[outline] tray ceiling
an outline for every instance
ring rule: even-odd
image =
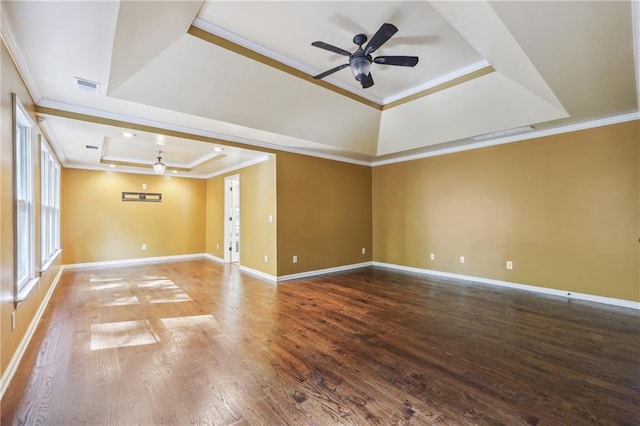
[[[542,2],[535,1],[407,2],[344,2],[94,1],[3,2],[3,35],[45,119],[48,137],[68,166],[101,169],[113,161],[132,164],[126,171],[147,171],[162,138],[175,165],[188,176],[205,177],[262,158],[261,150],[280,149],[367,164],[477,145],[475,136],[529,125],[532,133],[615,117],[638,118],[637,66],[634,55],[634,39],[639,39],[632,17],[639,7],[630,1]],[[386,21],[400,29],[375,55],[415,55],[421,59],[415,69],[372,64],[373,88],[363,90],[347,68],[319,82],[310,77],[347,61],[345,57],[310,46],[317,39],[354,52],[353,35],[361,32],[370,37]],[[195,171],[194,163],[209,155],[214,144],[228,147],[222,161],[206,160],[207,167]],[[101,83],[99,95],[78,91],[73,85],[74,76]],[[124,123],[142,136],[126,143],[117,136]],[[100,154],[85,152],[86,139],[100,142]]]

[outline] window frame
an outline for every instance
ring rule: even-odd
[[[15,302],[22,302],[35,286],[39,279],[36,269],[36,231],[35,190],[34,139],[33,134],[34,124],[17,95],[12,93],[13,103],[13,157],[14,165],[13,169],[14,235],[14,280]],[[26,216],[26,224],[22,223],[21,218]]]
[[[60,245],[60,223],[61,167],[50,146],[45,138],[40,135],[40,252],[41,271],[47,270],[61,250]]]

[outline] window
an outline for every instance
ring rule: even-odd
[[[41,235],[41,264],[45,270],[47,263],[53,260],[60,247],[60,168],[54,157],[44,141],[41,145]]]
[[[15,195],[15,253],[16,275],[16,293],[18,301],[22,300],[35,283],[35,246],[34,213],[34,180],[32,126],[30,119],[16,96],[14,94],[14,114],[15,122],[14,141],[15,163],[14,173]]]

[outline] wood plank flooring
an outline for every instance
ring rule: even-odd
[[[106,269],[66,270],[17,373],[1,403],[1,425],[17,424],[112,425],[200,424],[239,425],[429,424],[446,425],[496,424],[585,425],[640,425],[640,313],[632,310],[516,291],[372,268],[272,284],[239,272],[236,267],[199,260]]]

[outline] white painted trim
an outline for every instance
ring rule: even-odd
[[[524,134],[517,135],[457,146],[439,149],[418,154],[404,156],[385,160],[373,161],[370,166],[374,167],[432,157],[493,146],[555,135],[611,125],[632,121],[640,119],[640,112],[633,113],[583,122],[554,128],[535,131]]]
[[[69,164],[67,164],[63,167],[70,169],[88,170],[106,172],[136,174],[140,174],[157,176],[152,169],[137,169],[132,167],[126,166],[107,167],[101,166],[92,166]],[[188,174],[184,172],[175,173],[171,172],[167,172],[163,175],[166,177],[172,177],[192,179],[206,179],[227,173],[233,172],[261,162],[266,161],[266,159],[260,158],[242,163],[217,172],[205,175],[192,174]]]
[[[224,264],[224,259],[220,258],[209,253],[205,253],[204,252],[203,257],[214,262]]]
[[[18,368],[20,363],[40,321],[57,286],[64,268],[62,265],[58,270],[58,271],[29,326],[23,338],[17,348],[3,375],[0,378],[0,398],[1,400]]]
[[[244,168],[269,160],[271,154],[266,154],[259,157],[231,167],[203,176],[206,179],[232,172],[237,171]]]
[[[323,154],[300,148],[295,148],[225,135],[217,133],[134,117],[121,115],[82,107],[43,100],[39,105],[45,107],[103,118],[122,121],[200,136],[221,139],[261,148],[287,152],[353,164],[374,167],[459,152],[532,139],[627,122],[640,119],[640,112],[637,112],[605,118],[587,121],[569,125],[500,138],[464,145],[439,149],[418,154],[401,156],[384,160],[363,161],[336,155]],[[67,165],[66,167],[90,170],[105,170],[105,168],[93,168],[82,166]],[[200,178],[209,178],[206,176],[182,175],[183,177]],[[128,173],[141,173],[133,170]]]
[[[101,118],[126,122],[139,125],[153,127],[166,130],[185,133],[195,136],[199,136],[233,142],[265,149],[294,153],[314,157],[343,162],[353,164],[367,166],[372,164],[368,161],[358,160],[341,156],[316,152],[302,148],[298,148],[264,142],[256,140],[219,133],[178,125],[137,117],[125,115],[73,105],[43,99],[37,106],[55,109],[67,112],[76,113]],[[39,114],[43,117],[47,114]]]
[[[35,103],[38,103],[42,98],[37,86],[28,66],[17,38],[16,33],[12,25],[3,2],[1,2],[0,13],[0,35],[12,58],[18,70],[24,81],[28,91]]]
[[[360,263],[340,266],[317,270],[310,271],[299,273],[280,276],[276,277],[278,281],[282,281],[310,277],[329,273],[347,271],[349,270],[367,267],[373,265],[373,262],[369,261]]]
[[[437,78],[421,84],[412,88],[384,98],[382,104],[385,105],[434,87],[447,83],[453,80],[467,75],[477,71],[490,65],[487,60],[480,61]]]
[[[60,167],[67,167],[67,161],[65,156],[63,152],[58,148],[58,144],[55,139],[46,121],[43,117],[38,117],[38,124],[44,136],[45,143],[52,153],[56,161]]]
[[[64,265],[64,269],[78,269],[94,267],[111,266],[123,266],[137,264],[141,264],[161,262],[166,262],[197,259],[201,259],[205,257],[205,255],[201,253],[196,254],[176,255],[128,259],[81,263]]]
[[[273,282],[273,284],[277,284],[277,277],[255,269],[240,265],[239,268],[241,271],[251,275],[254,275],[261,278],[266,279]]]
[[[194,26],[202,30],[225,39],[283,64],[291,67],[311,76],[319,74],[321,71],[314,69],[266,48],[261,45],[241,37],[201,18],[196,18],[193,23]],[[325,78],[324,80],[334,85],[368,100],[381,105],[383,100],[380,98],[334,78]]]
[[[373,266],[410,272],[426,275],[442,277],[474,282],[515,289],[567,298],[587,301],[640,310],[640,302],[606,297],[575,292],[574,291],[557,289],[535,286],[485,278],[425,269],[381,262],[373,262]]]

